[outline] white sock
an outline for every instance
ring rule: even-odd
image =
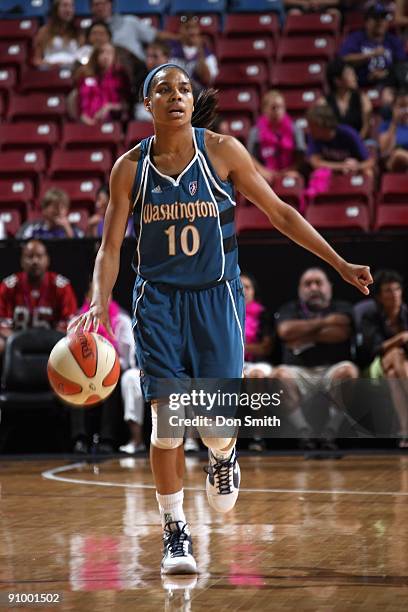
[[[186,524],[186,520],[183,508],[183,503],[184,493],[182,488],[181,490],[175,493],[167,495],[162,495],[156,492],[156,498],[158,502],[163,529],[167,522],[176,521],[181,521]]]
[[[227,450],[214,449],[210,449],[213,455],[216,459],[225,460],[230,458],[235,447],[235,446],[231,447]]]

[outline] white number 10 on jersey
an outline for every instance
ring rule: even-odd
[[[183,253],[188,256],[192,256],[196,254],[199,249],[200,243],[200,236],[197,228],[193,225],[187,225],[182,230],[180,236],[180,243]],[[168,251],[170,256],[176,255],[176,226],[172,225],[164,232],[168,237]],[[191,249],[189,245],[189,234],[191,234],[192,242]]]

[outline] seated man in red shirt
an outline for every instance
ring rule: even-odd
[[[49,263],[49,257],[45,245],[37,240],[31,240],[23,246],[21,260],[22,271],[6,277],[0,284],[0,356],[3,352],[7,338],[15,331],[36,327],[54,329],[65,332],[69,320],[78,308],[75,295],[69,280],[57,273],[48,271]]]

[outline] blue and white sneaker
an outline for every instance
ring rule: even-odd
[[[204,468],[208,475],[206,481],[206,486],[207,498],[210,506],[218,512],[225,513],[231,510],[234,506],[238,497],[240,481],[240,469],[237,459],[235,446],[229,458],[222,460],[216,458],[209,449],[209,463],[208,467]]]
[[[163,536],[163,558],[161,564],[161,574],[197,574],[197,566],[193,555],[192,542],[188,524],[181,521],[172,521],[165,524]]]

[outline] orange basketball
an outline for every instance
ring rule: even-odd
[[[113,391],[118,381],[120,374],[120,362],[115,349],[109,341],[99,334],[92,332],[80,331],[63,338],[55,345],[50,354],[47,368],[50,385],[59,397],[70,404],[81,406],[87,406],[95,404],[107,398]]]

